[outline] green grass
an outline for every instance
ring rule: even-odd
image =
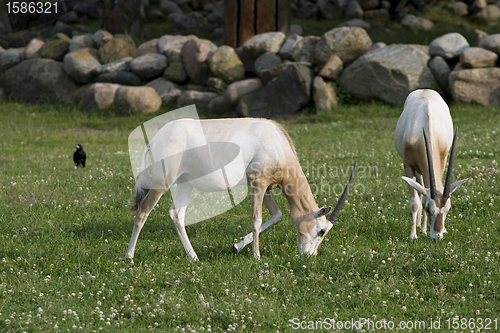
[[[331,113],[300,118],[283,123],[294,141],[311,185],[328,184],[337,189],[344,185],[353,162],[357,160],[360,167],[353,190],[335,225],[315,258],[298,256],[295,232],[284,197],[277,194],[276,199],[284,214],[282,222],[261,234],[261,261],[254,260],[251,245],[233,257],[231,244],[251,230],[249,198],[233,209],[213,219],[187,227],[187,232],[201,262],[190,262],[168,217],[169,198],[165,196],[151,214],[139,238],[134,261],[123,260],[134,220],[128,209],[134,185],[127,152],[127,138],[132,129],[156,115],[126,118],[115,116],[113,111],[83,113],[75,108],[55,105],[27,106],[5,101],[0,107],[0,332],[35,332],[55,329],[84,331],[173,331],[177,328],[187,331],[222,331],[236,327],[236,331],[291,332],[296,323],[334,318],[344,321],[361,318],[399,322],[421,320],[429,327],[431,321],[440,320],[443,329],[447,318],[495,320],[500,305],[499,185],[500,113],[498,109],[478,106],[451,105],[455,125],[460,129],[454,173],[454,180],[469,177],[469,181],[453,195],[453,207],[446,221],[447,233],[442,241],[431,241],[427,235],[410,242],[408,188],[400,178],[403,174],[401,160],[394,149],[393,133],[401,108],[373,104],[338,107]],[[71,157],[76,143],[81,143],[89,156],[86,169],[74,169]],[[316,195],[318,205],[335,204],[338,194],[324,186]]]

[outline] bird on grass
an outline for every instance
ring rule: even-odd
[[[73,155],[73,159],[74,163],[77,168],[80,164],[83,167],[85,167],[86,157],[86,153],[85,153],[81,144],[78,144],[75,146],[76,150]]]

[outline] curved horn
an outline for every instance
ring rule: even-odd
[[[333,223],[336,219],[343,205],[346,200],[349,190],[353,182],[357,167],[357,162],[355,162],[348,182],[332,213],[329,217],[328,220]]]
[[[431,199],[435,199],[436,197],[435,175],[434,173],[432,155],[432,150],[427,138],[428,136],[427,130],[424,127],[423,132],[426,149],[427,158],[428,164],[429,179],[430,183]]]
[[[445,198],[449,198],[450,194],[450,189],[453,170],[453,166],[455,151],[455,147],[458,130],[458,126],[455,132],[451,149],[450,158],[447,173],[444,190],[443,197]]]

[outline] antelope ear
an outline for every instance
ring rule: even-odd
[[[414,180],[410,178],[406,177],[402,176],[404,177],[401,177],[404,181],[408,183],[409,186],[416,190],[419,194],[427,196],[430,196],[430,190],[425,188]]]
[[[468,180],[468,178],[461,180],[455,182],[451,184],[450,189],[450,194],[454,192],[458,187]]]
[[[328,214],[332,211],[332,207],[328,206],[327,206],[320,208],[318,211],[314,212],[314,217],[316,218],[327,215]]]

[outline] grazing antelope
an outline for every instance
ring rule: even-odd
[[[441,238],[446,231],[445,224],[445,218],[451,207],[450,196],[466,179],[451,183],[456,137],[458,128],[453,136],[453,125],[448,106],[437,92],[433,90],[416,90],[409,94],[405,102],[403,111],[397,123],[395,134],[395,143],[397,151],[402,158],[406,177],[401,177],[409,185],[410,197],[410,205],[412,216],[412,225],[410,239],[417,239],[416,227],[421,225],[421,233],[426,234],[427,216],[429,221],[431,239]],[[444,189],[442,185],[442,179],[450,146],[451,150],[447,174]],[[426,212],[422,226],[421,224],[422,206]]]
[[[141,168],[142,172],[136,183],[134,200],[131,210],[136,212],[134,226],[126,257],[133,258],[138,236],[149,214],[160,198],[173,184],[177,186],[169,213],[189,259],[199,260],[186,234],[184,220],[193,189],[203,192],[223,191],[238,185],[250,185],[251,195],[251,218],[252,232],[232,247],[235,253],[253,241],[254,258],[260,259],[259,233],[280,221],[283,215],[274,200],[270,190],[279,186],[289,202],[291,218],[297,231],[297,242],[301,254],[316,255],[324,238],[331,228],[346,198],[357,168],[355,163],[348,183],[335,208],[327,220],[325,216],[331,211],[331,207],[318,208],[306,178],[299,163],[291,138],[280,125],[272,121],[261,119],[242,118],[236,119],[201,120],[181,119],[168,123],[160,129],[146,147],[142,155]],[[232,164],[232,168],[226,168],[223,178],[214,171],[229,162],[227,156],[241,155],[241,163]],[[270,219],[262,225],[262,202],[272,215]],[[146,155],[150,151],[153,177],[147,176]]]

